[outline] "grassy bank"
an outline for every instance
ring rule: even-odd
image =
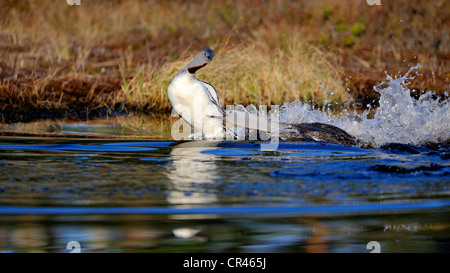
[[[417,63],[421,64],[420,74],[413,80],[409,87],[416,90],[434,90],[438,96],[449,90],[449,61],[450,51],[448,18],[450,14],[449,1],[382,1],[382,6],[370,6],[364,1],[259,1],[82,1],[80,6],[70,6],[64,1],[23,1],[5,1],[0,4],[0,112],[5,120],[21,115],[25,117],[46,115],[69,116],[102,115],[109,112],[136,110],[146,113],[170,112],[165,91],[175,73],[202,48],[209,47],[216,51],[216,56],[212,63],[198,73],[201,78],[213,84],[219,91],[226,104],[241,103],[281,104],[286,101],[301,100],[319,105],[323,103],[325,91],[337,106],[347,102],[355,102],[361,106],[376,102],[377,96],[372,87],[385,79],[385,71],[390,74],[403,73]]]

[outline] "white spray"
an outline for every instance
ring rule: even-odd
[[[312,108],[311,106],[301,102],[295,102],[285,103],[280,109],[280,122],[290,123],[319,122],[331,124],[345,130],[360,140],[363,144],[378,147],[387,143],[399,143],[417,145],[422,145],[430,143],[440,143],[450,140],[450,100],[439,101],[432,98],[433,93],[430,91],[421,95],[419,99],[411,98],[410,91],[406,86],[411,78],[410,73],[420,66],[416,65],[403,76],[396,79],[387,74],[387,81],[376,86],[375,91],[380,92],[379,105],[373,118],[368,118],[369,110],[361,114],[351,113],[347,109],[338,115]]]

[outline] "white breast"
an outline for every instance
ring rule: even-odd
[[[222,108],[213,102],[216,98],[212,97],[211,89],[209,91],[207,84],[197,79],[194,74],[184,73],[176,76],[169,85],[167,94],[171,105],[177,114],[181,116],[187,122],[192,125],[197,132],[201,132],[208,138],[223,138],[223,112]]]

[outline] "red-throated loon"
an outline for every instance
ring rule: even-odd
[[[225,113],[222,107],[222,102],[217,92],[214,87],[207,83],[198,79],[195,75],[196,71],[205,66],[214,58],[214,52],[210,49],[205,49],[196,56],[184,67],[178,72],[170,84],[167,91],[169,102],[174,111],[188,123],[197,131],[201,131],[206,138],[217,138],[222,139],[224,135],[223,117]]]

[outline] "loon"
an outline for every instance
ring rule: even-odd
[[[294,140],[315,141],[326,142],[345,145],[350,146],[354,146],[358,144],[357,140],[351,135],[345,131],[335,126],[327,124],[315,122],[315,123],[286,124],[284,123],[280,130],[280,140]]]
[[[217,90],[210,84],[200,80],[195,75],[196,71],[206,66],[213,59],[214,55],[214,51],[208,48],[203,50],[197,55],[175,75],[168,88],[167,93],[170,105],[173,111],[177,114],[196,130],[201,132],[207,139],[223,139],[225,134],[226,126],[229,126],[228,122],[238,127],[269,132],[274,131],[275,126],[281,140],[295,140],[318,141],[335,143],[352,146],[357,143],[354,137],[338,127],[332,125],[320,123],[303,123],[295,124],[273,123],[264,118],[255,116],[248,113],[231,110],[225,111],[222,107],[222,101],[219,96]],[[269,123],[268,127],[262,129],[258,127],[258,124],[266,124]],[[257,127],[252,127],[248,121],[253,118],[253,124]],[[229,119],[230,115],[236,115],[237,118]]]
[[[222,107],[222,101],[219,96],[216,89],[210,84],[200,80],[195,75],[196,71],[204,67],[214,58],[214,51],[208,48],[203,50],[197,55],[175,75],[168,88],[167,93],[170,105],[173,111],[177,114],[196,130],[201,132],[208,138],[216,138],[221,139],[224,135],[224,124],[223,119],[225,112]]]
[[[358,144],[358,142],[356,138],[345,131],[333,125],[316,122],[310,123],[282,123],[269,120],[266,118],[254,115],[247,112],[232,110],[227,110],[226,112],[227,120],[236,126],[248,129],[273,133],[277,134],[280,140],[289,141],[293,140],[325,142],[347,145],[348,146],[354,146]]]

